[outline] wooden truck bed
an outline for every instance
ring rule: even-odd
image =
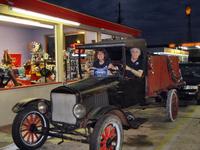
[[[179,67],[179,61],[178,57],[174,56],[149,56],[148,59],[147,73],[146,84],[146,96],[150,97],[151,96],[157,96],[160,92],[168,90],[172,88],[177,88],[177,86],[181,84],[181,75]]]

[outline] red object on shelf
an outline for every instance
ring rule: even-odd
[[[22,86],[32,85],[31,81],[29,80],[25,80],[18,78],[17,77],[17,81],[22,84]]]
[[[79,49],[75,49],[74,52],[74,54],[79,54]],[[80,49],[80,54],[84,54],[85,52],[85,50],[84,49]]]
[[[12,60],[12,65],[16,67],[20,67],[21,65],[21,59],[22,55],[20,54],[9,54]]]
[[[36,81],[40,79],[41,77],[36,75],[35,73],[33,74],[31,74],[31,78],[32,82],[34,79]]]

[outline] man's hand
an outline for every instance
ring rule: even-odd
[[[116,66],[115,65],[114,70],[119,70],[118,66]]]
[[[126,70],[131,71],[133,69],[131,68],[130,67],[126,65]]]

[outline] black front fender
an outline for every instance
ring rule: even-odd
[[[112,105],[108,105],[110,106],[99,107],[91,111],[87,116],[89,120],[96,120],[100,119],[103,115],[108,114],[113,114],[119,117],[123,125],[123,126],[128,127],[129,127],[129,124],[125,113],[124,112],[124,111],[117,107]]]
[[[113,110],[120,109],[114,106],[110,105],[108,106],[104,106],[96,108],[89,112],[88,117],[88,118],[94,120],[92,119],[97,119],[97,120],[103,115]]]
[[[49,107],[50,105],[50,101],[45,99],[39,98],[27,98],[29,99],[24,99],[20,101],[13,106],[12,111],[15,113],[21,112],[21,111],[25,109],[23,108],[30,106],[37,107],[38,102],[41,102],[42,101],[46,103],[49,108],[51,107]]]

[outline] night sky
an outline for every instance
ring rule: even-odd
[[[142,30],[142,37],[145,38],[150,45],[161,44],[166,44],[172,42],[178,43],[187,41],[187,27],[188,19],[185,14],[185,5],[189,2],[186,0],[121,0],[121,24],[122,24]],[[119,0],[58,0],[45,0],[45,1],[61,6],[75,10],[84,13],[110,21],[115,22],[119,21],[118,20],[118,4]],[[200,41],[200,0],[189,0],[192,8],[191,21],[192,33],[192,41]]]

